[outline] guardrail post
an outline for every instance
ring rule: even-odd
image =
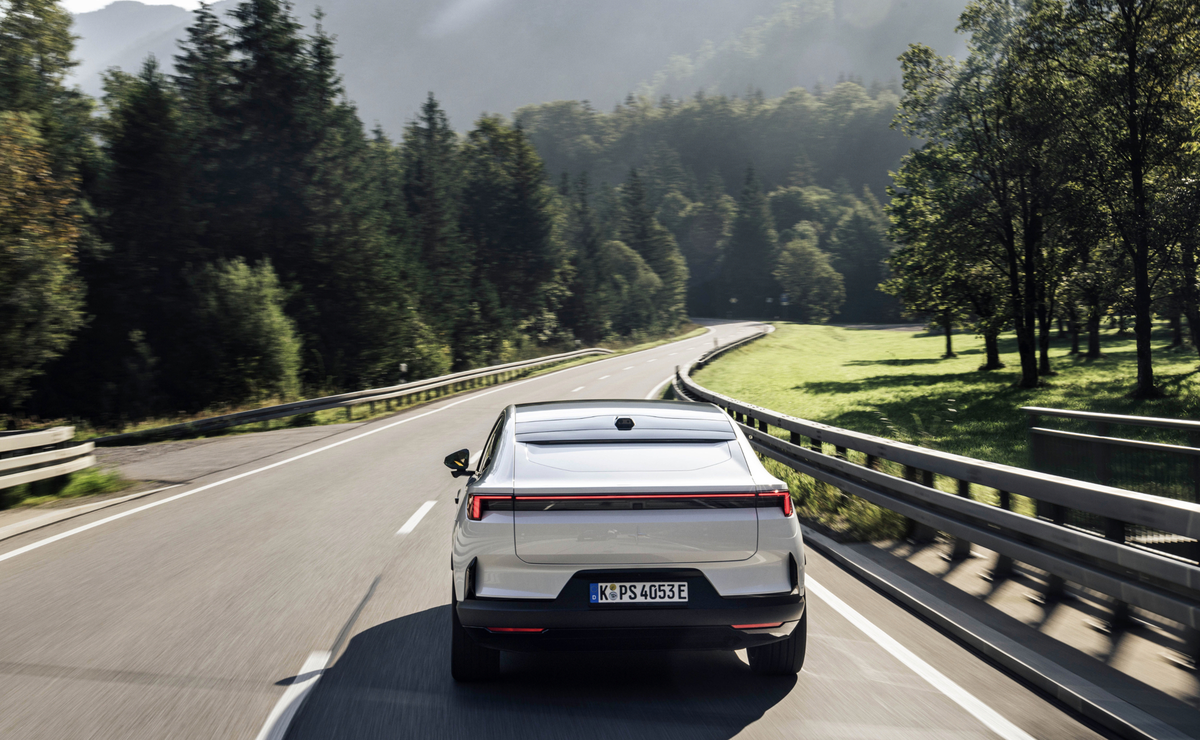
[[[368,402],[369,408],[369,414],[373,416],[375,411],[375,405],[374,401],[370,401],[372,402]]]
[[[1042,594],[1030,594],[1030,600],[1044,606],[1048,606],[1062,599],[1065,593],[1065,580],[1059,576],[1051,574],[1047,578],[1045,590]],[[1036,511],[1039,518],[1047,519],[1059,526],[1065,525],[1067,509],[1060,505],[1038,500],[1036,504]]]
[[[759,431],[766,433],[769,433],[768,425],[765,420],[759,420],[758,427]]]
[[[1010,578],[1013,576],[1014,562],[1011,557],[999,553],[991,570],[981,573],[981,577],[993,583]],[[998,504],[999,508],[1012,511],[1011,493],[1002,490],[998,492],[999,500]]]
[[[1094,625],[1099,631],[1114,635],[1130,626],[1132,621],[1129,604],[1123,601],[1117,600],[1112,603],[1110,618],[1106,621],[1097,621]],[[1106,539],[1122,544],[1126,543],[1128,523],[1115,519],[1106,517],[1104,523]]]
[[[906,518],[906,530],[905,539],[914,544],[926,544],[934,539],[936,535],[936,530],[911,518]],[[914,482],[918,482],[928,487],[932,487],[933,479],[933,471],[920,471],[911,465],[905,465],[905,479]]]
[[[847,448],[842,446],[835,446],[835,456],[839,459],[844,461],[848,460],[847,453]]]
[[[970,541],[957,537],[954,540],[953,547],[948,557],[949,561],[961,561],[972,557],[971,546]],[[969,499],[971,485],[969,481],[961,480],[957,480],[957,494],[961,497]]]
[[[1190,460],[1191,474],[1193,482],[1193,502],[1200,503],[1200,455],[1192,455]],[[1200,447],[1200,433],[1194,432],[1188,434],[1188,445],[1195,448]]]
[[[1040,415],[1026,410],[1027,418],[1027,446],[1029,451],[1030,461],[1030,467],[1035,470],[1042,470],[1041,459],[1037,443],[1037,436],[1034,430],[1037,426],[1040,420]]]
[[[345,407],[345,413],[346,421],[348,422],[353,420],[353,408],[350,404]]]
[[[800,434],[792,430],[789,434],[789,443],[796,445],[802,445],[802,438]]]
[[[1110,446],[1102,442],[1093,442],[1093,454],[1096,480],[1103,485],[1108,485],[1111,479],[1111,472],[1110,468],[1111,458]],[[1105,422],[1095,422],[1095,436],[1106,437],[1109,433],[1110,425]]]

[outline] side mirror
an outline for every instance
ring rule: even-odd
[[[468,449],[461,449],[447,456],[444,460],[444,464],[451,470],[452,474],[455,478],[465,475],[471,475],[475,472],[467,469],[469,462],[470,454]]]

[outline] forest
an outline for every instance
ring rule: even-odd
[[[904,93],[895,123],[901,131],[926,143],[906,156],[890,191],[891,238],[900,246],[891,257],[887,290],[902,298],[907,310],[947,329],[962,322],[971,325],[987,342],[987,368],[1001,367],[997,336],[1015,331],[1023,387],[1036,387],[1055,374],[1048,354],[1055,323],[1072,336],[1072,353],[1091,360],[1101,357],[1100,330],[1103,321],[1131,322],[1137,350],[1137,379],[1130,392],[1136,398],[1156,397],[1165,391],[1155,374],[1152,335],[1156,316],[1166,318],[1171,330],[1171,351],[1200,350],[1200,285],[1197,281],[1200,218],[1200,10],[1192,0],[1107,0],[1102,2],[974,0],[961,15],[960,30],[968,39],[969,55],[960,61],[915,44],[902,56]]]
[[[151,55],[137,71],[109,70],[98,101],[65,84],[73,64],[71,18],[55,0],[0,1],[0,385],[0,413],[7,418],[81,418],[102,424],[315,393],[375,386],[424,377],[582,344],[671,333],[690,315],[872,321],[896,313],[895,301],[876,290],[889,248],[880,194],[888,160],[900,161],[905,138],[888,129],[896,92],[847,80],[826,91],[797,89],[778,99],[697,95],[689,100],[631,98],[604,115],[584,103],[554,103],[522,109],[511,120],[485,113],[467,131],[456,132],[432,92],[395,141],[378,126],[368,131],[342,88],[335,39],[324,31],[319,12],[309,33],[282,0],[244,0],[224,19],[203,5],[168,68]]]

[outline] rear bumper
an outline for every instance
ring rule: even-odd
[[[803,615],[806,604],[802,587],[785,594],[736,598],[722,598],[700,572],[689,568],[639,571],[585,571],[575,574],[555,600],[466,599],[456,604],[460,622],[478,643],[505,650],[530,651],[561,649],[712,649],[733,650],[765,644],[786,638]],[[626,605],[595,605],[588,603],[590,582],[688,581],[689,600],[688,604]],[[490,632],[488,628],[533,628],[545,630],[538,633]],[[736,625],[779,623],[780,627],[748,630],[732,628]]]

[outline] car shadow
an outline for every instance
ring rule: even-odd
[[[669,652],[504,654],[500,681],[483,684],[456,684],[449,675],[449,605],[398,618],[355,635],[345,652],[320,680],[288,731],[287,740],[345,738],[355,739],[425,737],[478,739],[484,737],[542,738],[683,737],[704,740],[730,739],[785,697],[796,683],[795,677],[775,678],[756,676],[733,652]]]

